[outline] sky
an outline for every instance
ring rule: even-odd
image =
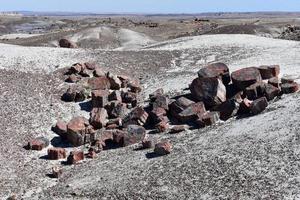
[[[239,12],[262,11],[300,11],[300,0],[0,0],[0,11],[56,11],[79,12],[110,13],[190,13],[213,12]]]

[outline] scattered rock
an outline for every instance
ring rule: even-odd
[[[110,103],[109,108],[109,112],[108,112],[110,117],[113,118],[122,118],[122,119],[124,118],[128,115],[129,111],[126,104],[124,103],[123,103],[116,101],[114,101]]]
[[[49,140],[47,138],[43,137],[38,137],[34,139],[29,142],[28,143],[27,149],[28,148],[30,150],[35,150],[40,151],[45,148],[49,145]]]
[[[93,108],[90,114],[90,123],[94,128],[99,129],[106,126],[106,124],[108,120],[108,115],[106,109],[102,108]]]
[[[222,81],[217,78],[195,78],[190,86],[190,88],[191,92],[194,98],[199,101],[202,101],[209,107],[218,105],[226,101],[226,89]]]
[[[97,151],[93,148],[90,148],[88,151],[87,157],[93,159],[95,159],[97,155],[96,152]]]
[[[66,137],[67,131],[67,125],[64,121],[58,120],[56,124],[52,129],[55,133],[59,135],[62,139],[68,139],[66,138],[67,136]]]
[[[159,107],[155,108],[149,113],[149,115],[153,124],[156,124],[162,121],[163,121],[164,117],[167,115],[167,111],[163,108]]]
[[[240,105],[235,99],[230,99],[220,105],[213,108],[212,110],[214,111],[218,111],[220,115],[220,119],[224,121],[225,121],[234,116],[237,114],[239,109]]]
[[[229,72],[229,69],[227,65],[223,63],[213,63],[203,68],[198,71],[198,76],[200,79],[203,78],[220,78],[225,86],[229,84],[231,80]]]
[[[274,78],[270,78],[268,81],[268,84],[270,84],[277,88],[280,88],[280,85],[281,83],[278,77],[272,77]]]
[[[84,63],[84,64],[86,68],[86,69],[91,70],[95,70],[97,68],[101,68],[94,62],[88,62]]]
[[[255,115],[260,113],[264,111],[268,105],[268,102],[266,97],[262,97],[258,99],[253,101],[251,104],[250,109],[251,114]]]
[[[127,129],[127,133],[124,137],[124,146],[127,146],[141,142],[144,140],[146,135],[146,131],[144,127],[136,125],[128,125]]]
[[[86,131],[86,127],[88,126],[88,120],[83,117],[74,117],[67,125],[67,140],[74,146],[80,146],[84,144],[84,139]]]
[[[286,76],[281,78],[281,83],[284,84],[288,83],[291,84],[295,82],[295,79],[291,76]]]
[[[152,104],[152,109],[155,109],[160,107],[161,108],[165,109],[167,111],[169,109],[169,105],[170,99],[166,96],[161,95],[157,96],[155,100]]]
[[[55,166],[53,167],[52,168],[52,177],[54,178],[58,178],[62,175],[63,171],[60,167],[56,166]]]
[[[123,126],[127,127],[127,125],[132,124],[139,125],[143,126],[147,121],[148,117],[148,113],[141,107],[136,107],[133,111],[128,114],[123,121]]]
[[[84,155],[83,151],[80,150],[76,150],[71,152],[70,153],[67,159],[67,164],[72,165],[72,164],[76,164],[80,161],[84,160]]]
[[[59,42],[59,46],[63,48],[77,48],[78,46],[74,43],[67,39],[63,38],[64,39],[60,39]]]
[[[65,93],[63,94],[62,99],[63,101],[70,102],[80,102],[85,100],[88,96],[88,91],[87,91],[83,88],[76,86],[72,87],[69,87]]]
[[[198,102],[191,105],[185,109],[181,112],[180,112],[178,116],[178,120],[179,120],[184,123],[191,122],[192,122],[196,120],[198,115],[204,114],[206,111],[204,104],[202,102]]]
[[[178,118],[179,113],[180,113],[191,105],[195,103],[196,102],[192,101],[189,99],[185,97],[181,97],[179,98],[175,101],[170,104],[169,107],[170,112],[173,117]]]
[[[142,90],[142,88],[138,80],[137,79],[133,79],[129,81],[128,86],[131,90],[131,92],[136,93],[140,93]]]
[[[57,160],[66,158],[66,150],[63,148],[49,148],[48,151],[48,159],[53,160]]]
[[[251,105],[253,101],[249,100],[246,98],[240,103],[240,104],[238,112],[238,114],[246,114],[250,113],[251,107]]]
[[[280,93],[280,89],[270,84],[266,84],[265,91],[265,95],[268,101],[273,100],[277,95],[278,97]]]
[[[164,121],[162,121],[157,124],[155,125],[157,126],[155,126],[158,133],[162,133],[167,131],[169,129],[169,125],[168,122],[163,120]]]
[[[265,65],[258,67],[258,69],[261,75],[262,79],[269,79],[274,77],[278,77],[278,76],[280,72],[280,66],[278,65],[272,65],[268,66]]]
[[[152,139],[146,138],[148,139],[144,139],[142,142],[142,148],[145,149],[154,148],[155,146],[156,141],[153,139]]]
[[[172,146],[170,142],[168,141],[163,141],[155,145],[155,147],[154,151],[156,154],[161,156],[165,155],[170,154],[172,150]]]
[[[91,94],[92,94],[92,104],[93,108],[104,108],[108,103],[108,98],[109,92],[106,90],[93,90]]]
[[[249,100],[254,100],[264,96],[264,95],[266,91],[266,86],[267,84],[261,81],[259,82],[257,82],[249,86],[245,89],[245,93],[246,95]]]
[[[299,89],[299,85],[295,82],[291,83],[283,83],[281,86],[281,90],[284,94],[288,94],[297,92]]]
[[[256,67],[249,67],[247,68],[243,68],[239,70],[233,72],[231,76],[234,86],[240,89],[241,90],[243,90],[249,86],[257,82],[260,82],[262,79],[260,72]]]

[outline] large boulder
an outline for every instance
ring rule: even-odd
[[[278,77],[278,76],[280,72],[280,66],[278,65],[272,65],[268,66],[266,65],[262,65],[264,66],[259,66],[258,69],[260,72],[262,79],[269,79],[274,77]]]
[[[67,125],[67,140],[74,146],[79,146],[84,144],[85,140],[85,138],[86,128],[89,124],[87,119],[83,117],[74,117]]]
[[[211,78],[198,78],[194,79],[190,87],[191,92],[194,98],[199,101],[203,101],[204,102],[206,106],[210,107],[221,104],[222,103],[226,101],[226,90],[225,86],[220,79],[213,77]]]
[[[90,123],[94,128],[99,129],[105,126],[106,126],[106,124],[108,120],[108,115],[106,109],[102,108],[93,108],[90,114]]]
[[[144,140],[146,135],[146,131],[144,127],[136,125],[128,125],[127,130],[127,134],[125,134],[124,139],[124,146],[126,146],[138,143],[143,141]]]
[[[224,82],[222,83],[226,85],[229,84],[231,80],[230,77],[229,69],[227,65],[223,63],[215,63],[208,65],[198,71],[198,76],[199,78],[203,78],[212,77],[219,78]]]
[[[73,42],[65,38],[61,39],[59,41],[59,46],[65,48],[77,48],[78,46]]]
[[[206,111],[204,104],[205,103],[199,102],[198,102],[189,106],[181,112],[178,115],[177,119],[183,123],[186,123],[195,121],[197,119],[198,115],[201,115],[205,113]]]
[[[256,100],[251,103],[250,110],[251,114],[255,115],[260,113],[264,111],[268,105],[268,101],[267,101],[266,97],[262,97]]]
[[[249,67],[247,68],[243,68],[239,70],[235,71],[231,74],[232,81],[235,87],[241,90],[243,90],[249,86],[253,84],[262,80],[262,78],[259,70],[255,67]]]
[[[139,125],[143,126],[147,121],[149,115],[148,114],[142,107],[136,107],[135,109],[126,116],[123,120],[123,126],[126,127],[131,124],[138,125]]]

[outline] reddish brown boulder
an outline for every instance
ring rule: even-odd
[[[73,42],[67,39],[63,38],[64,39],[60,39],[59,42],[59,46],[63,48],[77,48],[78,46]]]
[[[92,104],[93,108],[101,108],[105,107],[108,103],[108,98],[109,92],[106,90],[93,90],[91,94],[92,94]]]
[[[107,118],[108,120],[108,115],[106,109],[102,108],[93,108],[90,114],[90,123],[94,128],[99,129],[106,126],[107,120],[108,122]]]
[[[208,126],[215,124],[219,119],[219,112],[208,112],[200,116],[199,117],[197,120],[197,124],[201,127]]]
[[[158,108],[154,108],[149,114],[150,117],[152,122],[153,123],[155,124],[161,122],[167,114],[166,110],[164,108],[156,107]]]
[[[74,146],[80,146],[84,144],[85,138],[86,128],[88,125],[88,120],[83,117],[74,117],[67,125],[67,140]]]
[[[114,90],[116,91],[111,92],[108,97],[108,100],[111,101],[117,101],[122,102],[121,92],[118,90]]]
[[[265,91],[265,95],[268,101],[273,100],[277,95],[278,97],[280,93],[280,89],[270,84],[266,84]]]
[[[243,90],[249,86],[253,84],[262,80],[262,78],[259,70],[255,67],[247,67],[249,68],[244,68],[233,72],[231,76],[234,86],[240,89],[241,90]]]
[[[178,118],[179,113],[186,109],[187,108],[191,105],[195,103],[196,102],[192,101],[189,99],[185,97],[181,97],[179,98],[175,101],[170,104],[169,107],[170,112],[173,117]]]
[[[168,122],[163,120],[164,121],[162,121],[157,124],[156,125],[155,127],[158,133],[162,133],[165,132],[169,129],[169,125]]]
[[[66,158],[66,150],[63,148],[49,148],[48,151],[48,159],[53,160],[57,160]]]
[[[59,135],[62,139],[66,139],[67,129],[67,125],[64,121],[58,120],[56,124],[52,129],[55,133]]]
[[[169,132],[170,134],[174,134],[182,132],[186,130],[186,126],[184,125],[176,125],[172,127]]]
[[[273,65],[267,66],[266,65],[258,67],[258,69],[261,75],[262,79],[269,79],[273,77],[278,77],[278,76],[280,72],[280,66],[278,65]]]
[[[268,101],[267,101],[266,97],[262,97],[258,99],[253,101],[251,104],[250,109],[251,114],[255,115],[260,113],[264,111],[268,105]]]
[[[155,145],[154,153],[156,153],[156,154],[161,156],[165,155],[170,154],[172,150],[172,146],[170,142],[168,141],[163,141]]]
[[[154,148],[155,146],[156,141],[153,139],[152,139],[147,138],[143,140],[142,143],[142,148],[145,149]]]
[[[73,87],[69,87],[65,93],[63,95],[61,99],[64,101],[69,102],[75,101],[76,102],[80,102],[85,100],[88,96],[88,95],[87,91],[83,88],[79,86],[75,86]]]
[[[124,136],[124,146],[127,146],[141,142],[145,139],[146,135],[146,131],[144,127],[136,125],[128,125],[127,129],[127,133]]]
[[[198,102],[191,105],[185,109],[181,112],[180,112],[178,116],[178,120],[179,120],[184,123],[191,122],[197,119],[197,116],[205,113],[206,111],[204,104],[202,102]]]
[[[168,110],[169,108],[169,104],[170,100],[167,96],[159,95],[161,96],[157,96],[155,100],[151,105],[152,105],[152,109],[161,108],[166,109],[164,110]]]
[[[106,90],[110,89],[111,85],[110,86],[110,82],[107,77],[101,76],[103,77],[97,77],[89,78],[88,83],[89,87],[93,90]]]
[[[58,178],[62,175],[63,171],[60,167],[56,166],[54,167],[52,167],[52,177],[54,178]]]
[[[225,85],[229,84],[231,80],[230,78],[229,69],[227,65],[223,63],[214,63],[207,66],[206,66],[198,71],[198,76],[200,79],[203,78],[220,78]]]
[[[261,97],[265,95],[266,90],[266,86],[267,84],[261,81],[259,82],[257,82],[249,86],[245,89],[245,93],[246,95],[249,100],[254,100]]]
[[[148,117],[148,113],[141,107],[137,107],[125,117],[123,121],[123,126],[126,127],[130,124],[139,125],[143,126],[147,121]]]
[[[285,83],[281,85],[281,90],[284,94],[288,94],[297,92],[299,89],[299,85],[295,82],[291,83]]]
[[[270,84],[277,88],[279,88],[281,83],[280,82],[279,78],[277,77],[272,77],[274,78],[270,78],[268,81],[268,84]]]
[[[67,159],[67,164],[71,164],[70,165],[78,163],[80,161],[84,160],[84,155],[83,151],[79,150],[77,150],[70,152],[70,153]]]
[[[193,96],[193,98],[197,99],[199,101],[203,101],[208,107],[218,105],[226,101],[226,89],[222,81],[217,78],[195,78],[190,86],[190,89]]]
[[[36,138],[28,142],[28,144],[27,148],[31,150],[35,150],[40,151],[45,148],[49,145],[49,140],[47,138],[41,137],[37,137],[39,138]]]
[[[126,104],[124,103],[122,103],[118,101],[111,101],[113,102],[108,102],[110,103],[106,106],[105,107],[107,111],[110,118],[121,118],[123,119],[129,112],[129,111]]]
[[[230,99],[220,105],[213,108],[211,109],[214,111],[218,111],[220,116],[220,119],[224,121],[225,121],[234,116],[237,114],[239,109],[240,105],[237,101],[237,100],[233,98],[234,99]]]

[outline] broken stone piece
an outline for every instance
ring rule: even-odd
[[[172,149],[172,144],[168,141],[164,141],[157,143],[155,146],[154,153],[155,153],[160,156],[166,155],[171,153]]]
[[[254,83],[262,81],[262,78],[259,70],[255,67],[249,67],[247,68],[243,68],[239,70],[235,71],[231,74],[232,81],[235,87],[241,89],[239,90],[243,90]]]
[[[48,159],[53,160],[57,160],[66,158],[66,150],[63,148],[49,148],[48,151]]]

